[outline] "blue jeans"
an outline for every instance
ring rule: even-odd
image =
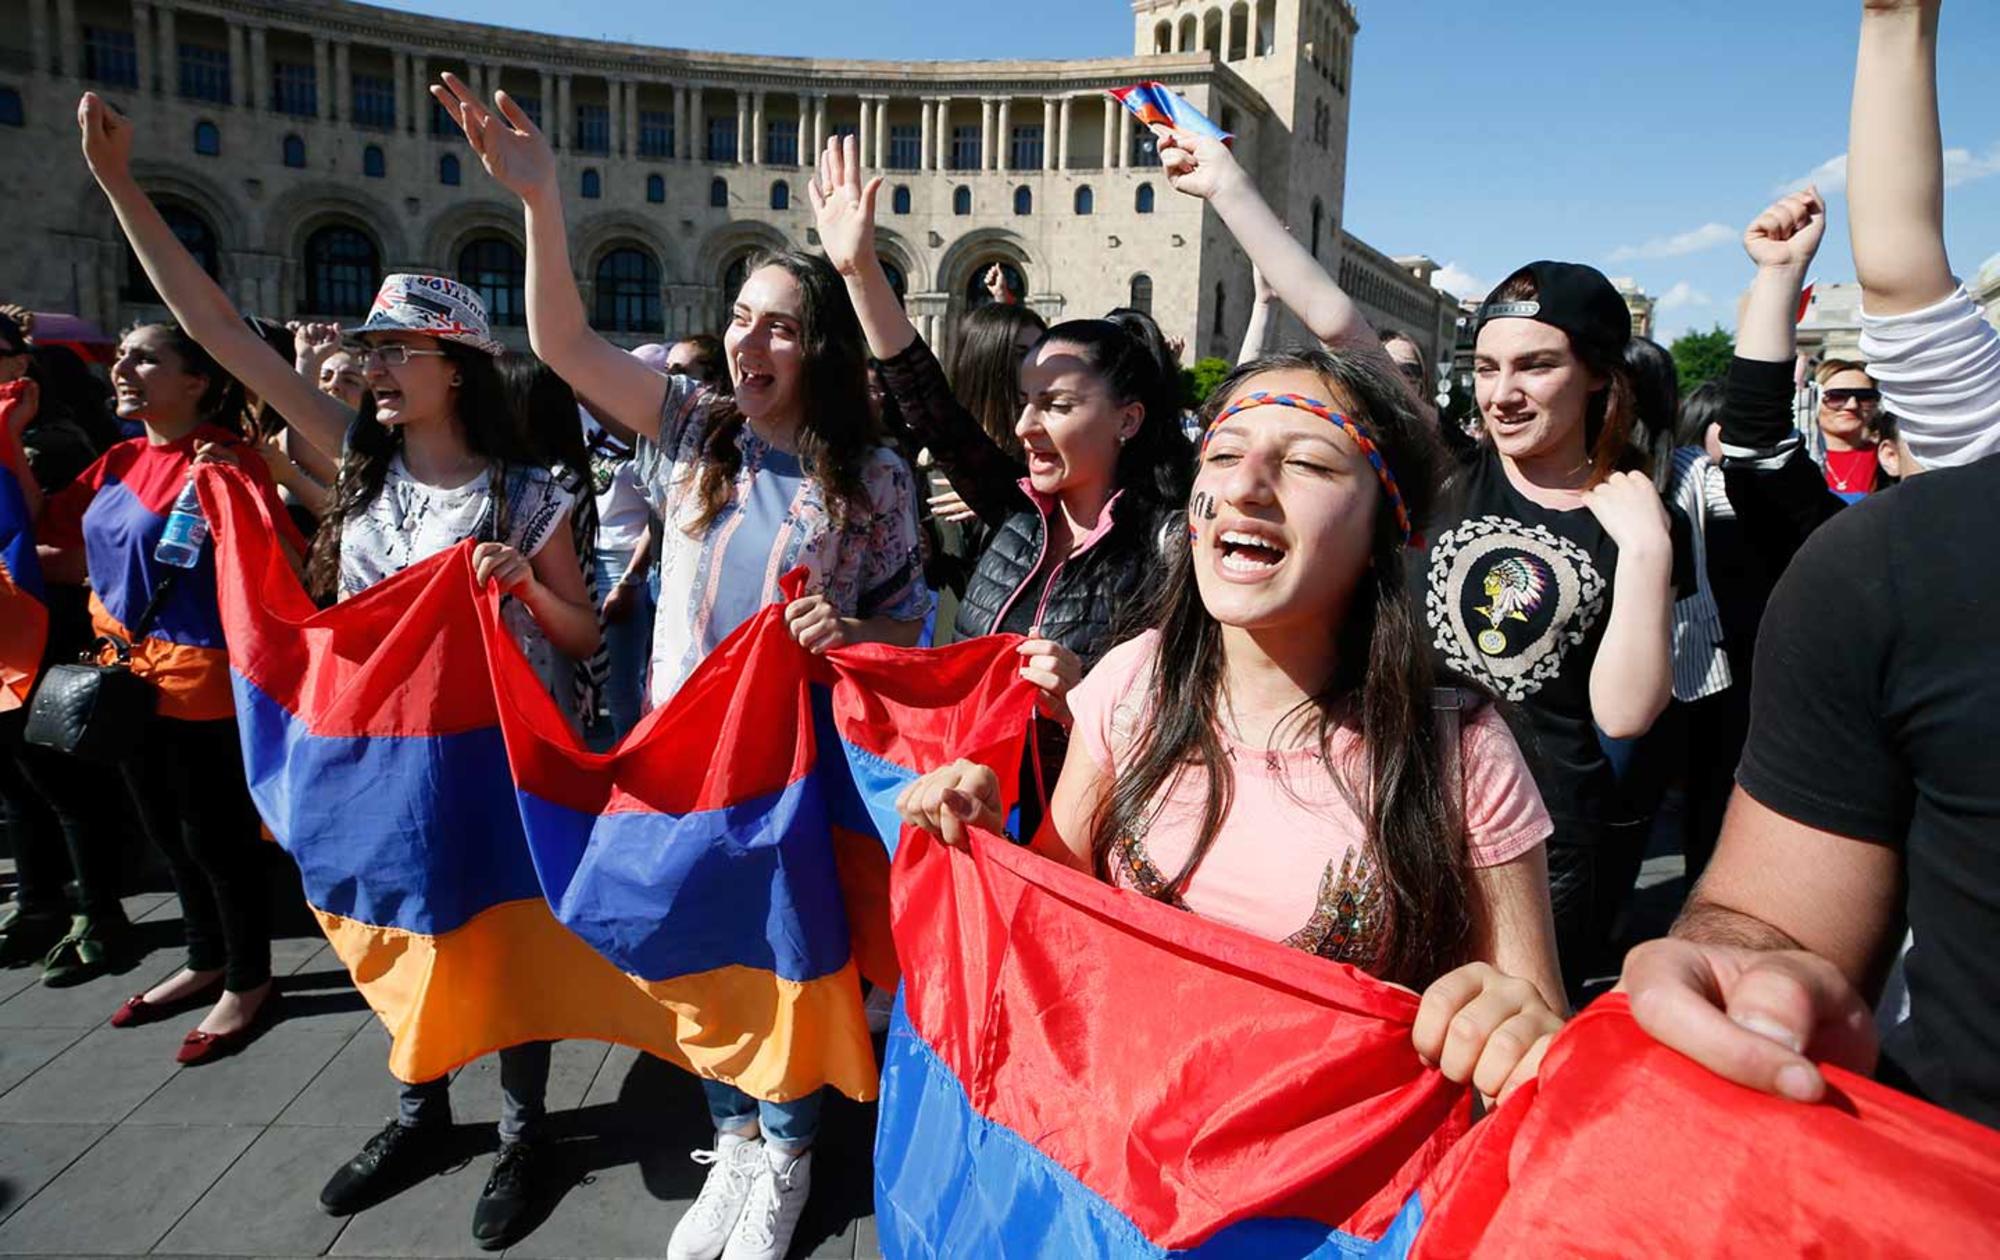
[[[503,1143],[530,1137],[545,1115],[545,1101],[553,1043],[544,1041],[512,1046],[499,1051],[502,1098],[502,1112],[497,1131]],[[448,1077],[440,1077],[428,1082],[401,1085],[399,1095],[398,1122],[406,1127],[452,1124]]]
[[[717,1132],[741,1132],[753,1121],[757,1123],[766,1145],[788,1155],[798,1155],[812,1145],[818,1129],[823,1094],[818,1090],[790,1102],[778,1103],[760,1101],[727,1084],[704,1078],[701,1082]]]
[[[642,580],[631,587],[635,599],[631,613],[620,621],[604,626],[609,658],[609,675],[605,690],[613,738],[622,739],[640,717],[652,645],[655,597],[650,581]],[[626,551],[596,551],[594,559],[598,596],[601,601],[625,572],[633,553]]]

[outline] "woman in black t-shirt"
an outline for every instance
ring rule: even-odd
[[[1635,396],[1622,354],[1630,335],[1629,314],[1615,288],[1594,268],[1541,261],[1522,268],[1497,287],[1480,310],[1475,359],[1476,398],[1489,438],[1459,469],[1439,515],[1427,524],[1428,557],[1413,579],[1422,583],[1432,645],[1441,666],[1486,686],[1503,699],[1557,829],[1549,844],[1552,894],[1565,981],[1574,995],[1587,977],[1604,973],[1612,925],[1635,876],[1649,819],[1620,797],[1617,762],[1625,744],[1646,732],[1671,698],[1670,631],[1676,551],[1667,510],[1628,443]]]

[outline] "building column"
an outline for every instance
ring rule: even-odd
[[[151,24],[151,6],[144,0],[134,0],[131,9],[131,19],[133,30],[137,76],[137,94],[143,97],[153,93],[156,80],[153,70],[155,44]]]
[[[766,94],[760,90],[752,93],[750,122],[751,160],[754,165],[764,165],[766,161]]]
[[[409,55],[404,50],[392,50],[392,72],[391,77],[394,113],[391,124],[392,131],[404,132],[409,130],[409,121],[419,112],[417,107],[421,102],[410,97],[414,85],[410,74]]]
[[[428,133],[428,120],[431,115],[428,105],[434,99],[430,93],[430,81],[427,58],[419,54],[409,54],[411,94],[411,105],[407,122],[409,133],[416,136],[422,136]]]
[[[980,170],[996,170],[996,148],[994,141],[997,107],[996,101],[989,96],[981,100],[981,137]]]
[[[638,98],[640,83],[634,79],[622,83],[623,119],[621,152],[629,157],[637,157],[641,146],[638,125]]]
[[[545,102],[544,108],[549,124],[545,129],[555,142],[554,147],[565,151],[574,148],[574,137],[572,120],[573,76],[561,73],[557,80],[557,104],[551,115]]]
[[[617,156],[622,152],[623,110],[620,82],[606,77],[605,82],[606,104],[606,156]]]
[[[674,87],[673,111],[674,139],[673,151],[668,156],[686,160],[691,157],[691,131],[688,102],[689,92],[686,84]]]
[[[830,99],[827,94],[821,93],[814,96],[814,111],[813,132],[815,153],[824,151],[831,130],[830,107]]]
[[[935,144],[936,104],[934,100],[926,99],[921,102],[919,170],[930,171],[935,169]]]
[[[32,72],[36,74],[46,74],[51,72],[51,45],[47,11],[44,0],[28,0],[29,35]]]
[[[951,159],[951,121],[952,101],[951,97],[939,97],[936,102],[936,127],[937,137],[934,152],[936,163],[934,169],[940,171],[949,170]]]
[[[875,164],[878,168],[887,169],[890,157],[889,144],[889,114],[890,98],[886,96],[876,98],[875,109]]]
[[[554,83],[552,74],[545,69],[538,71],[538,91],[537,106],[540,117],[534,120],[547,134],[547,127],[553,102]]]
[[[696,83],[688,88],[689,108],[688,118],[689,154],[691,160],[704,162],[708,158],[706,142],[706,123],[704,107],[704,90],[702,85]]]
[[[57,51],[57,73],[73,77],[81,77],[82,71],[81,41],[74,0],[56,0]]]
[[[1107,170],[1115,168],[1117,123],[1116,114],[1124,109],[1121,105],[1107,95],[1101,98],[1102,110],[1102,167]]]
[[[158,52],[157,80],[156,84],[159,95],[171,98],[179,95],[179,59],[175,9],[161,4],[156,11],[156,25]]]
[[[1071,162],[1074,97],[1066,95],[1059,99],[1059,146],[1057,150],[1056,168],[1060,170],[1068,170]]]
[[[1055,98],[1044,98],[1043,107],[1043,139],[1042,170],[1051,171],[1056,169],[1059,106]]]
[[[815,170],[820,152],[813,144],[813,99],[810,93],[797,94],[797,131],[800,166],[808,170]]]
[[[1001,172],[1010,171],[1012,164],[1011,142],[1012,126],[1012,98],[1002,98],[998,104],[995,153],[992,168]]]
[[[1118,121],[1118,145],[1116,153],[1116,166],[1122,169],[1130,164],[1132,148],[1133,128],[1133,115],[1126,109],[1107,97],[1107,103],[1116,110]]]
[[[748,94],[738,88],[735,93],[737,111],[736,150],[733,161],[739,166],[746,163],[750,154],[750,100]]]
[[[478,61],[468,60],[465,74],[463,78],[474,99],[483,102],[489,99],[486,84],[485,68]]]
[[[877,124],[880,114],[880,107],[877,98],[862,95],[859,99],[859,114],[857,130],[857,152],[863,169],[880,166],[880,156],[877,143]]]
[[[230,67],[230,87],[232,102],[237,108],[254,109],[256,104],[248,87],[246,56],[246,44],[244,28],[240,23],[232,22],[227,25],[227,44]]]
[[[351,46],[346,40],[334,45],[334,59],[333,80],[335,117],[343,123],[351,123],[353,113],[352,109]]]
[[[249,51],[249,83],[246,90],[246,103],[254,110],[263,111],[268,108],[270,84],[267,31],[263,26],[253,26],[248,29]]]
[[[324,38],[313,38],[313,56],[316,117],[322,120],[330,120],[333,102],[330,88],[331,74],[331,62],[329,41]]]

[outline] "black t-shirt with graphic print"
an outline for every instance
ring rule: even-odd
[[[1532,502],[1510,483],[1496,452],[1484,447],[1461,466],[1445,496],[1446,508],[1425,530],[1426,549],[1410,578],[1423,605],[1434,665],[1493,691],[1532,769],[1560,840],[1590,844],[1603,824],[1629,821],[1632,810],[1621,801],[1616,774],[1592,717],[1588,681],[1610,614],[1618,548],[1589,509],[1553,510]],[[1680,516],[1673,524],[1675,585],[1686,586],[1691,563],[1687,522]]]

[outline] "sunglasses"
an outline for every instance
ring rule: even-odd
[[[402,367],[413,357],[448,357],[444,351],[420,349],[400,344],[391,344],[378,347],[366,347],[357,351],[358,360],[364,369],[377,363],[385,367]]]
[[[1826,389],[1821,396],[1827,405],[1836,408],[1843,408],[1851,402],[1867,404],[1879,403],[1880,397],[1880,390],[1871,388],[1847,389]]]

